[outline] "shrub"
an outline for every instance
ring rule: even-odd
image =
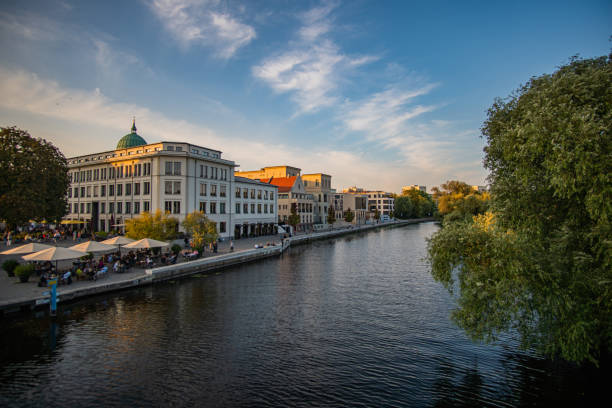
[[[19,265],[19,262],[15,260],[11,259],[10,260],[6,260],[2,265],[2,267],[7,273],[9,277],[11,277],[15,276],[14,273],[15,268]]]
[[[108,235],[108,233],[104,231],[100,231],[96,232],[96,238],[102,239],[106,239]]]
[[[32,264],[20,264],[22,265],[18,265],[14,270],[14,273],[20,280],[23,283],[27,282],[31,274],[32,275],[34,271],[34,265]]]
[[[181,250],[182,249],[180,245],[176,244],[175,244],[171,246],[171,250],[175,255],[179,253]]]

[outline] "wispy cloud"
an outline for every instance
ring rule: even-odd
[[[183,47],[188,47],[193,44],[198,44],[215,49],[217,57],[224,59],[231,58],[238,49],[246,45],[256,37],[256,33],[253,27],[243,23],[229,13],[221,8],[219,1],[213,0],[152,0],[147,3],[153,12],[160,20],[164,26]]]
[[[128,130],[132,116],[136,116],[140,134],[150,143],[161,140],[172,140],[183,141],[222,150],[227,159],[236,161],[244,169],[256,169],[267,165],[287,164],[299,167],[306,173],[324,171],[333,175],[333,185],[339,188],[357,184],[365,187],[386,189],[393,191],[406,182],[402,168],[382,160],[377,160],[357,151],[348,151],[325,147],[303,150],[291,145],[265,143],[264,138],[254,138],[249,136],[235,137],[220,134],[209,128],[193,124],[187,121],[168,117],[164,114],[136,104],[117,102],[104,95],[99,89],[87,90],[67,88],[54,81],[47,80],[26,71],[5,69],[0,66],[0,91],[4,95],[0,102],[0,110],[21,112],[44,117],[43,125],[34,136],[43,137],[54,136],[50,140],[68,156],[112,149],[119,137]],[[68,132],[54,129],[55,119],[67,123]],[[92,134],[101,134],[106,136],[84,139],[81,133],[84,126]],[[275,158],[281,158],[282,162],[274,162]],[[383,180],[380,174],[388,174]]]
[[[331,106],[338,102],[339,96],[336,91],[342,80],[343,74],[357,67],[376,60],[375,56],[361,56],[353,57],[343,54],[333,41],[325,36],[331,31],[333,20],[329,14],[337,7],[337,3],[330,3],[324,6],[313,9],[299,16],[302,24],[298,31],[298,40],[289,44],[289,49],[266,59],[252,69],[253,75],[262,80],[278,93],[290,93],[292,99],[299,107],[298,113],[307,113],[314,112],[322,108]]]

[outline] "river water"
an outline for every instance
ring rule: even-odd
[[[494,345],[474,344],[448,319],[454,302],[445,289],[431,278],[425,257],[426,238],[437,230],[436,224],[428,223],[383,230],[291,248],[282,257],[62,306],[56,323],[44,314],[3,318],[0,348],[0,406],[66,407],[107,406],[280,406],[355,406],[374,407],[397,406],[514,406],[581,405],[602,382],[598,372],[540,359],[530,353],[519,351],[510,337]]]

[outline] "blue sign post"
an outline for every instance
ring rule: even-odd
[[[49,279],[48,284],[51,288],[50,310],[50,316],[56,316],[57,312],[57,290],[56,292],[57,284],[57,279],[53,279],[55,280],[50,280]]]

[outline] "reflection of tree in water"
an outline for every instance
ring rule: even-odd
[[[454,384],[455,368],[448,360],[442,359],[436,370],[438,374],[434,387],[434,395],[437,399],[432,406],[439,408],[450,407],[480,407],[489,405],[482,397],[483,386],[484,382],[476,366],[464,372],[460,380]]]
[[[503,361],[505,386],[512,391],[514,406],[574,406],[579,407],[600,406],[599,401],[607,400],[607,390],[609,386],[609,379],[612,373],[610,360],[603,361],[599,369],[590,364],[580,366],[560,360],[554,361],[521,354],[507,353]]]

